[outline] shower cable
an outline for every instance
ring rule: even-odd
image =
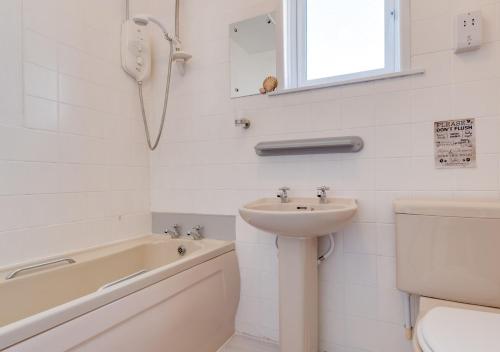
[[[148,121],[146,112],[145,107],[143,95],[143,81],[138,81],[138,88],[142,115],[144,126],[146,136],[149,149],[153,151],[157,148],[162,135],[163,130],[165,122],[167,109],[168,105],[171,77],[173,58],[174,50],[173,43],[173,39],[168,36],[165,36],[169,42],[170,50],[168,66],[168,70],[166,82],[165,87],[165,94],[162,115],[161,121],[158,133],[154,143],[152,143]]]

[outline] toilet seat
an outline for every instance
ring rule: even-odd
[[[500,314],[463,309],[444,307],[438,307],[430,310],[420,321],[417,327],[417,340],[421,348],[425,352],[469,352],[473,351],[490,352],[500,352]]]

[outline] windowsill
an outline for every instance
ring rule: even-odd
[[[294,93],[313,90],[326,88],[343,86],[361,83],[368,82],[398,78],[416,75],[420,75],[425,73],[425,69],[409,69],[411,70],[406,70],[392,73],[384,74],[361,78],[347,80],[343,81],[320,84],[288,89],[279,90],[268,94],[268,96],[276,96],[284,94]]]

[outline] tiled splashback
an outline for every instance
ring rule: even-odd
[[[120,25],[124,15],[125,6],[123,0],[1,0],[0,5],[0,48],[3,71],[0,89],[0,266],[138,235],[150,231],[151,225],[149,194],[149,155],[145,145],[139,112],[135,85],[125,76],[120,67]]]
[[[321,268],[321,345],[325,351],[354,351],[391,352],[412,351],[402,329],[401,298],[395,287],[394,221],[391,202],[394,198],[411,196],[468,197],[498,198],[499,187],[500,81],[500,2],[496,0],[412,0],[412,67],[426,69],[426,75],[273,97],[260,96],[229,100],[228,24],[273,10],[279,1],[183,0],[182,5],[181,32],[186,50],[194,55],[185,77],[180,77],[176,70],[164,144],[152,157],[152,210],[159,212],[181,212],[236,215],[239,205],[259,197],[274,195],[279,186],[289,185],[293,195],[313,196],[317,186],[328,185],[333,188],[333,194],[354,197],[359,200],[360,210],[355,224],[343,233],[337,234],[335,254]],[[237,244],[242,276],[242,296],[238,318],[238,330],[249,334],[277,340],[277,259],[272,236],[258,232],[237,218]],[[464,170],[436,170],[433,157],[433,121],[465,117],[476,117],[478,168]],[[262,140],[343,135],[359,135],[365,139],[365,149],[358,154],[258,158],[253,151],[254,144]],[[455,56],[452,49],[453,14],[479,8],[483,11],[486,43],[480,51]],[[243,117],[252,120],[252,127],[246,131],[233,127],[233,119]]]

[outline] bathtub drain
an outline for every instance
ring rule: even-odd
[[[187,250],[186,249],[186,248],[182,245],[178,247],[177,251],[179,255],[179,256],[183,256],[185,255]]]

